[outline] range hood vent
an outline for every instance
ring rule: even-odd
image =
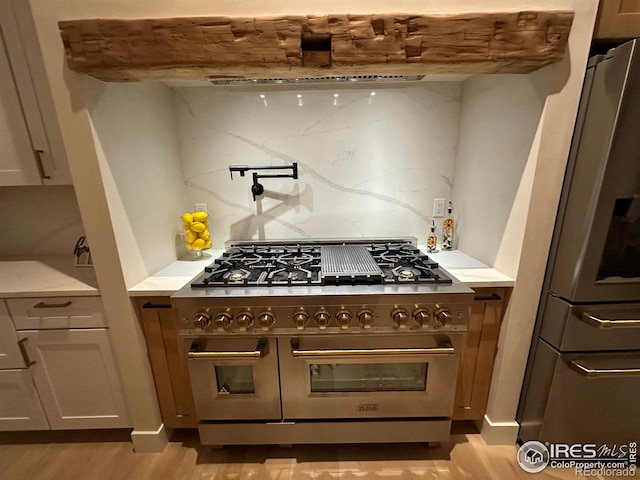
[[[332,76],[314,77],[292,78],[270,78],[240,79],[214,78],[209,81],[214,85],[240,86],[261,85],[292,85],[329,84],[376,83],[403,82],[414,82],[421,81],[425,75],[349,75],[347,76]]]

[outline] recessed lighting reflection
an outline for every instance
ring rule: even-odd
[[[296,96],[298,100],[298,106],[303,106],[302,94],[301,96],[301,94],[297,94]]]
[[[371,91],[370,94],[370,96],[375,96],[376,94],[376,92],[375,91]]]
[[[338,99],[339,95],[338,93],[334,93],[333,97],[334,97],[333,101],[333,105],[336,106],[338,105]]]
[[[372,105],[373,98],[375,97],[376,93],[375,91],[371,91],[370,94],[369,98],[368,105]]]
[[[260,94],[259,96],[260,100],[261,98],[265,107],[269,107],[268,106],[266,98],[266,95],[264,94]]]

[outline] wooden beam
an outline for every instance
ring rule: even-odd
[[[248,18],[226,17],[202,17],[129,20],[99,19],[60,21],[59,25],[69,68],[106,81],[138,81],[148,79],[185,79],[285,77],[368,74],[489,73],[527,73],[560,60],[564,54],[573,18],[573,11],[523,11],[517,12],[477,13],[442,15],[408,14],[341,14],[321,16],[287,16]]]

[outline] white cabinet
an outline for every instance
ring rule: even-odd
[[[0,186],[11,185],[38,185],[42,183],[41,176],[38,171],[36,153],[32,147],[29,134],[22,111],[19,97],[14,82],[9,62],[1,35],[0,36]]]
[[[0,416],[0,430],[81,429],[130,427],[122,388],[111,348],[109,333],[104,321],[101,297],[51,297],[47,298],[24,298],[0,300],[0,369]]]
[[[0,300],[0,369],[23,368],[27,367],[21,354],[17,336],[15,332],[12,320],[5,305],[4,301]]]
[[[30,371],[26,369],[15,369],[13,370],[0,370],[0,431],[31,430],[48,430],[49,426],[39,399]]]
[[[20,298],[7,300],[8,308],[16,330],[64,329],[79,328],[99,328],[107,326],[104,319],[101,299],[97,297],[53,297],[49,298]]]
[[[111,351],[107,329],[62,329],[58,330],[18,331],[19,338],[25,339],[29,358],[36,362],[31,369],[38,393],[52,429],[117,428],[130,426],[115,364]]]
[[[39,49],[34,25],[28,11],[28,2],[12,0],[0,0],[0,186],[17,185],[38,185],[71,184],[71,178],[66,159],[66,155],[56,117],[50,88],[47,82],[41,55]]]

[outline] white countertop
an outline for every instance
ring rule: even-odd
[[[130,296],[169,296],[189,282],[207,266],[213,262],[225,250],[210,250],[206,252],[212,256],[206,260],[194,261],[176,261],[129,289]],[[455,251],[440,252],[428,255],[449,273],[465,284],[472,288],[487,287],[511,287],[515,284],[514,280],[468,255],[460,251]],[[418,246],[422,251],[426,251],[423,245]]]
[[[170,296],[193,279],[197,275],[203,271],[204,267],[209,265],[225,251],[221,249],[217,250],[212,249],[205,252],[210,256],[203,260],[195,260],[191,261],[181,260],[176,261],[139,283],[129,289],[129,296]]]
[[[100,296],[93,267],[75,267],[73,255],[44,255],[26,257],[10,256],[0,257],[0,298],[35,297],[75,296]]]
[[[426,254],[435,261],[450,274],[471,288],[490,287],[512,287],[516,284],[514,279],[481,262],[459,250],[454,250],[450,251],[440,251]],[[420,246],[421,251],[426,252],[426,247]]]

